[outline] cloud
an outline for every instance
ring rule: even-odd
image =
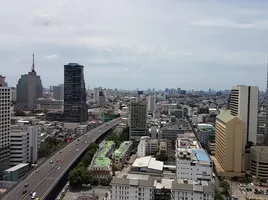
[[[45,59],[53,59],[58,57],[58,55],[54,54],[50,55],[45,56]]]
[[[20,63],[20,60],[16,59],[15,61],[16,63]]]
[[[192,23],[193,26],[202,27],[221,28],[227,28],[246,29],[268,29],[268,20],[266,21],[261,21],[263,20],[257,21],[244,23],[235,21],[236,20],[230,20],[222,18],[217,18],[219,19],[205,19]]]
[[[126,72],[129,71],[129,70],[130,69],[126,68],[122,71]]]
[[[48,12],[46,13],[35,13],[34,18],[34,24],[42,26],[48,26],[58,24],[57,18],[56,17],[53,13]]]

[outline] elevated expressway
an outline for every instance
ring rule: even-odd
[[[2,197],[2,200],[21,200],[32,199],[29,195],[30,192],[36,192],[36,196],[41,200],[45,200],[54,188],[64,175],[77,160],[84,152],[87,148],[88,144],[94,142],[106,132],[120,123],[122,119],[117,118],[94,129],[84,134],[63,148],[63,149],[56,153],[42,164],[38,167],[23,180],[19,183]],[[26,183],[29,184],[27,188],[24,187]],[[24,194],[21,193],[26,190],[28,191]],[[52,159],[53,163],[49,163]]]

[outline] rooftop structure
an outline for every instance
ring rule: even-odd
[[[114,155],[114,163],[117,168],[121,168],[126,161],[131,152],[133,144],[133,142],[131,141],[123,141],[125,142],[121,143],[119,148],[115,150]]]
[[[158,161],[154,158],[151,156],[144,156],[146,157],[141,157],[136,159],[133,164],[132,167],[132,171],[146,172],[155,173],[162,173],[163,169],[163,163],[162,161]]]

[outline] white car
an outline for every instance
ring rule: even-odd
[[[76,149],[76,151],[79,151],[79,149]]]
[[[62,169],[60,168],[62,167],[58,167],[58,170]]]

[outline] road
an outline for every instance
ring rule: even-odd
[[[87,147],[90,142],[95,142],[98,137],[108,130],[121,122],[121,119],[115,119],[92,130],[76,139],[54,155],[37,168],[3,197],[2,200],[21,200],[30,199],[29,192],[36,192],[36,197],[44,200],[49,193],[57,183],[58,181],[77,159]],[[21,194],[24,190],[28,190],[25,194]],[[27,188],[24,187],[26,183],[29,184]],[[50,164],[51,159],[54,163]]]

